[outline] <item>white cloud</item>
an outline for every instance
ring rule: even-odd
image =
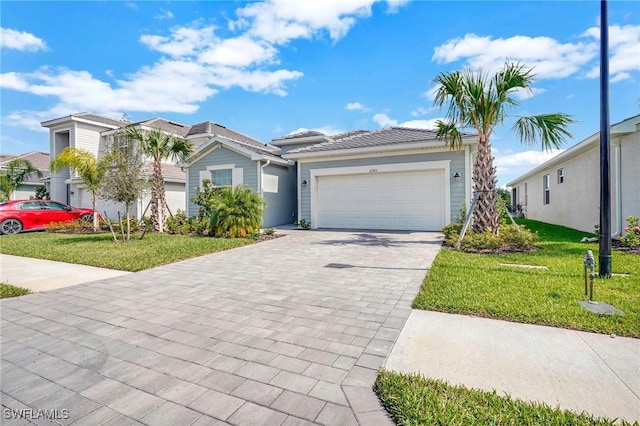
[[[378,113],[373,116],[373,121],[377,123],[380,127],[387,127],[396,126],[398,125],[398,121],[394,119],[392,119],[385,113]]]
[[[629,79],[631,79],[631,74],[630,74],[626,72],[621,72],[619,73],[618,73],[612,78],[610,80],[611,83],[614,83]]]
[[[630,78],[629,71],[640,71],[639,47],[640,45],[640,25],[609,25],[609,48],[610,52],[609,67],[609,72],[612,77],[611,82],[617,82]],[[583,37],[595,39],[595,43],[599,43],[600,37],[600,27],[593,27],[584,32]],[[597,65],[591,68],[587,75],[590,79],[599,77],[599,66]]]
[[[349,102],[345,107],[346,110],[353,111],[364,111],[362,112],[370,111],[370,108],[366,107],[362,104],[359,102]]]
[[[439,86],[433,85],[425,92],[421,95],[432,101],[436,100],[435,99],[438,87]]]
[[[331,125],[326,125],[326,126],[311,128],[302,127],[288,133],[287,136],[299,133],[310,131],[316,131],[324,134],[325,135],[330,136],[341,133],[344,133],[345,131],[335,127]]]
[[[253,3],[236,11],[239,19],[233,23],[233,27],[248,27],[248,33],[253,36],[277,44],[285,44],[291,40],[299,38],[310,38],[316,34],[324,31],[328,32],[331,39],[336,41],[345,36],[350,29],[354,26],[358,18],[371,16],[371,7],[375,0],[325,1],[290,0],[269,0],[264,2]]]
[[[43,40],[30,33],[29,33],[7,28],[0,28],[0,48],[5,49],[13,49],[23,51],[32,51],[47,50],[47,45]]]
[[[487,72],[493,72],[502,66],[506,60],[520,61],[528,67],[533,67],[537,79],[550,79],[565,78],[580,72],[585,67],[589,67],[586,77],[595,78],[599,76],[599,66],[592,64],[598,60],[599,44],[599,27],[591,27],[580,35],[580,41],[567,43],[563,43],[550,37],[534,37],[519,35],[507,38],[496,38],[467,33],[464,37],[449,40],[434,49],[433,60],[439,63],[450,63],[465,60],[465,65],[475,69],[480,68]],[[640,71],[640,60],[638,60],[638,45],[640,45],[640,25],[616,25],[609,26],[610,70],[614,82],[626,79],[625,73],[632,71]]]
[[[520,88],[514,91],[513,94],[516,97],[522,100],[525,100],[533,97],[542,93],[546,92],[546,89],[532,87],[530,90],[525,90]]]
[[[500,68],[506,60],[517,60],[529,67],[533,67],[537,79],[564,78],[577,72],[597,55],[597,47],[593,42],[561,43],[551,37],[532,37],[519,35],[508,38],[494,38],[490,36],[481,36],[474,34],[467,34],[462,38],[452,39],[436,47],[432,59],[440,63],[448,63],[465,60],[467,65],[474,69],[481,68],[487,72],[492,72]]]
[[[422,107],[418,107],[411,111],[411,115],[414,117],[417,117],[426,115],[431,112],[437,109],[438,108],[432,107],[426,108]]]
[[[168,19],[172,19],[174,16],[174,15],[171,11],[167,10],[165,10],[161,8],[159,13],[155,16],[155,19],[160,20]]]
[[[495,158],[494,163],[498,175],[509,176],[508,181],[528,171],[549,160],[565,150],[555,149],[548,151],[541,151],[529,150],[520,152],[516,152],[512,150],[507,150],[503,151],[493,147],[492,152]],[[506,181],[502,183],[508,183]]]
[[[400,123],[399,126],[402,127],[422,129],[435,130],[436,128],[436,121],[443,119],[441,118],[433,118],[435,119],[423,120],[420,119],[416,120],[411,120]]]
[[[119,76],[107,71],[108,80],[104,81],[87,71],[44,67],[32,72],[8,72],[1,75],[0,87],[40,96],[53,97],[57,103],[48,111],[17,111],[7,116],[5,122],[32,127],[44,119],[51,118],[53,112],[69,112],[85,111],[118,116],[127,111],[192,113],[198,109],[200,104],[220,90],[235,87],[251,92],[268,93],[283,96],[287,95],[287,85],[303,76],[303,72],[278,67],[278,46],[297,38],[310,38],[327,33],[335,41],[345,36],[359,18],[371,16],[374,0],[326,1],[318,2],[283,0],[268,0],[264,2],[244,5],[236,11],[237,19],[229,21],[230,37],[222,37],[216,34],[216,27],[198,22],[171,28],[168,34],[143,34],[138,41],[161,56],[153,63],[141,66],[136,72]],[[43,41],[29,34],[3,29],[2,40],[6,48],[41,49],[46,47]],[[392,0],[388,4],[390,12],[405,3],[401,0]],[[170,11],[161,10],[163,19],[174,17]],[[330,131],[336,130],[329,126],[324,129]]]

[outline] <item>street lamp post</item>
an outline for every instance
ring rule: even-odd
[[[608,43],[608,7],[607,0],[601,0],[600,39],[600,212],[599,261],[599,277],[604,278],[611,278],[611,209],[610,178],[610,137],[609,114],[609,66]]]

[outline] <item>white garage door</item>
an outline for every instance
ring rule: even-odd
[[[393,230],[425,230],[440,231],[445,224],[445,186],[443,169],[422,171],[393,172],[366,174],[319,176],[317,183],[317,218],[319,228],[339,228]]]

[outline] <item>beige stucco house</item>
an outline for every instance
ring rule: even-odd
[[[522,210],[527,218],[568,227],[593,233],[594,225],[599,224],[600,174],[600,133],[598,132],[516,179],[506,185],[512,189],[512,206],[521,206]],[[611,232],[614,237],[621,235],[628,216],[640,216],[640,115],[635,115],[611,126],[610,136],[611,144],[610,158],[611,186]]]

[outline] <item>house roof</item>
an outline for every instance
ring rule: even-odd
[[[597,132],[571,147],[549,160],[536,167],[510,182],[506,186],[511,187],[523,180],[535,175],[541,171],[561,163],[572,157],[579,155],[598,146],[600,141],[600,132]],[[622,120],[610,126],[610,136],[621,136],[632,133],[636,131],[640,131],[640,114]]]
[[[97,123],[103,124],[107,127],[115,128],[123,126],[124,121],[119,120],[86,112],[79,113],[75,113],[68,116],[61,117],[54,119],[41,122],[42,127],[51,127],[69,121],[81,121]]]
[[[192,125],[186,138],[204,135],[211,137],[219,136],[236,143],[256,153],[273,155],[277,156],[281,150],[276,147],[259,141],[253,138],[227,128],[219,124],[209,121],[208,121]]]
[[[175,165],[167,164],[162,164],[162,173],[165,180],[171,181],[175,181],[184,182],[186,179],[186,174],[181,167]]]
[[[5,169],[10,161],[17,159],[23,159],[28,161],[36,168],[40,170],[42,176],[39,176],[35,173],[30,174],[25,178],[25,182],[37,182],[43,178],[47,178],[50,174],[49,170],[50,164],[50,153],[39,151],[33,151],[31,152],[19,155],[5,154],[0,154],[0,169]]]
[[[437,138],[437,133],[433,130],[401,127],[391,127],[373,131],[360,130],[343,133],[329,137],[327,135],[325,141],[316,144],[298,148],[287,152],[284,157],[290,156],[294,158],[308,154],[312,154],[326,152],[337,152],[356,149],[374,148],[378,147],[387,149],[396,148],[410,149],[414,146],[427,147],[437,147],[446,146],[445,142]],[[463,136],[473,136],[470,134],[463,134]]]
[[[134,126],[143,126],[155,129],[159,129],[165,132],[184,137],[190,132],[191,126],[186,125],[161,118],[156,118],[149,119],[133,123],[128,123]],[[120,122],[121,125],[128,124]]]

